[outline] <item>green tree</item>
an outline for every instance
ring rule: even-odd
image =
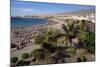
[[[95,33],[91,32],[81,31],[79,37],[83,43],[83,47],[86,48],[89,52],[94,54],[95,52]]]
[[[42,42],[41,48],[52,53],[56,51],[56,46],[50,43],[46,42],[44,42],[43,44]]]
[[[49,38],[52,34],[53,36],[53,31],[46,29],[47,30],[43,32],[43,35],[35,37],[35,43],[38,44],[42,44],[44,42],[48,42],[49,40]]]
[[[36,60],[37,62],[35,63],[39,62],[43,61],[42,62],[44,61],[46,63],[50,63],[51,57],[51,52],[48,51],[43,49],[36,49],[31,52],[31,56],[33,56]]]
[[[53,35],[54,32],[52,30],[48,29],[45,31],[44,40],[44,42],[48,42],[49,41],[49,37],[52,35]]]
[[[84,44],[85,48],[87,48],[89,52],[94,54],[95,52],[95,33],[93,33],[89,32],[86,36],[85,45]]]
[[[53,59],[52,62],[53,63],[60,63],[58,62],[63,63],[67,62],[65,60],[65,58],[69,58],[71,56],[69,55],[68,54],[65,50],[66,49],[59,48],[56,52],[52,54]]]
[[[83,31],[87,30],[86,29],[86,26],[87,20],[79,20],[79,28],[80,32]]]
[[[66,40],[66,46],[68,43],[72,46],[73,46],[72,43],[72,38],[75,38],[76,37],[78,32],[79,32],[78,27],[79,26],[75,23],[74,22],[72,19],[68,19],[66,24],[62,24],[62,27],[65,33],[62,34],[62,33],[52,37],[54,37],[54,39],[64,36],[66,37],[65,40],[66,38],[65,42]]]

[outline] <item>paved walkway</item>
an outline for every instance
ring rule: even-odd
[[[24,47],[24,48],[19,50],[11,51],[11,57],[19,57],[17,58],[21,59],[21,55],[24,53],[29,53],[35,49],[40,48],[40,46],[38,45],[29,45],[31,46]]]

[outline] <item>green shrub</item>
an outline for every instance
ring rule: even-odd
[[[89,52],[94,54],[95,52],[95,33],[91,32],[82,31],[81,33],[80,31],[80,37],[79,37],[82,41],[83,43],[83,47],[87,49]]]
[[[55,45],[54,45],[50,43],[45,42],[41,45],[42,49],[44,49],[51,52],[52,53],[56,51]]]
[[[27,53],[23,53],[22,55],[22,59],[25,60],[29,58],[29,54]]]
[[[18,57],[12,57],[11,59],[11,63],[16,63],[18,61]]]
[[[88,59],[84,56],[79,57],[77,58],[77,62],[86,62],[87,60]]]
[[[11,44],[11,48],[15,48],[16,46],[16,44],[12,43]]]
[[[75,54],[76,52],[76,48],[72,47],[70,48],[69,48],[66,50],[70,53]]]
[[[44,41],[44,37],[43,36],[39,36],[35,38],[35,44],[40,44]]]
[[[86,36],[85,44],[84,47],[87,48],[89,52],[94,54],[95,52],[95,33],[93,33],[89,32]]]
[[[37,49],[33,51],[32,52],[32,53],[35,59],[36,58],[38,60],[44,59],[45,57],[45,51],[42,49]]]

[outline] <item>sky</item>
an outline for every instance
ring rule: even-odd
[[[11,0],[11,16],[22,16],[29,15],[44,14],[52,14],[59,13],[70,12],[82,10],[86,10],[95,9],[95,6],[85,5],[80,5],[68,4],[64,4],[50,3],[36,2],[25,2],[24,0],[24,2],[13,0]]]

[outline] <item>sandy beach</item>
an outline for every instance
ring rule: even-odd
[[[61,20],[58,20],[58,19],[50,19],[50,21],[52,21],[52,22],[49,22],[49,24],[37,25],[36,26],[30,26],[30,27],[17,27],[17,28],[11,29],[11,43],[16,43],[17,44],[17,43],[19,41],[19,42],[22,41],[22,37],[18,37],[16,38],[15,32],[25,33],[26,35],[28,34],[29,35],[28,37],[30,36],[31,37],[32,33],[33,33],[38,30],[39,27],[40,28],[40,27],[51,27],[51,28],[58,29],[59,30],[60,29],[61,30],[62,27],[61,26],[62,24],[64,24],[64,21],[62,22]],[[16,48],[15,49],[11,49],[11,57],[14,57],[17,56],[19,59],[21,59],[21,56],[23,53],[28,53],[31,52],[32,50],[39,48],[40,46],[39,45],[36,45],[32,43],[28,43],[28,44],[31,44],[30,45],[23,48],[24,49],[16,50]],[[54,23],[53,23],[54,22]]]

